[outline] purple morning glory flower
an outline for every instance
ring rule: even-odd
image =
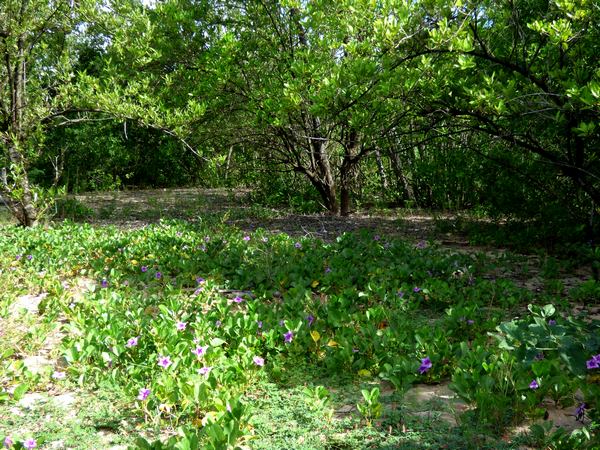
[[[212,369],[212,367],[210,366],[205,366],[198,370],[198,373],[205,376],[209,374]]]
[[[543,353],[541,352],[537,354],[536,355],[534,358],[537,362],[538,361],[545,359],[545,357]]]
[[[133,337],[128,340],[125,346],[129,348],[133,347],[138,345],[138,342],[139,336],[135,337]]]
[[[107,288],[108,286],[108,281],[106,279],[102,279],[101,282],[101,287],[103,288]]]
[[[172,363],[169,356],[160,356],[158,360],[158,365],[165,369],[169,367]]]
[[[22,257],[22,255],[21,254],[17,254],[15,258],[16,260],[20,260]]]
[[[421,292],[422,289],[418,287],[414,287],[413,290],[414,293],[418,293]]]
[[[197,277],[196,280],[197,283],[200,284],[204,284],[206,280],[205,279],[201,277]]]
[[[416,244],[416,248],[418,249],[422,249],[426,248],[427,245],[425,241],[420,241]]]
[[[66,376],[65,372],[56,371],[52,374],[52,378],[57,380],[61,380],[66,378]]]
[[[179,321],[179,322],[176,323],[176,329],[179,331],[184,331],[186,328],[187,324],[188,323]]]
[[[243,240],[247,242],[251,240],[249,239],[251,239],[249,235],[245,235],[243,238]]]
[[[600,368],[600,355],[597,355],[586,361],[586,366],[588,370],[590,370]]]
[[[330,273],[332,270],[328,265],[325,269],[325,273]]]
[[[315,319],[313,315],[311,314],[309,314],[306,318],[309,328],[313,324]]]
[[[221,327],[222,323],[222,321],[220,320],[216,320],[215,323],[215,327],[217,327],[217,328]]]
[[[403,298],[404,294],[404,292],[402,291],[397,291],[397,295],[399,298]]]
[[[426,373],[431,367],[432,369],[432,364],[430,358],[428,357],[421,359],[421,364],[418,370],[419,370],[419,373],[422,374]]]
[[[374,241],[379,241],[381,239],[380,235],[375,235],[373,238]]]
[[[302,248],[302,244],[300,242],[296,242],[294,245],[294,246],[296,249],[300,249]]]
[[[156,272],[155,277],[157,279],[161,279],[162,277],[162,273],[160,272]]]
[[[5,437],[5,438],[3,443],[6,448],[9,448],[14,445],[14,443],[12,439],[9,436]]]
[[[291,343],[293,339],[294,335],[292,331],[291,330],[285,333],[284,332],[284,337],[285,343]]]
[[[556,325],[556,320],[552,319],[550,319],[549,321],[548,319],[548,324],[549,326],[553,326]]]
[[[201,357],[205,354],[207,349],[208,349],[208,346],[199,346],[197,347],[191,351],[194,354],[198,357]]]
[[[22,444],[25,449],[33,449],[37,447],[37,443],[36,442],[33,438],[30,438],[26,440]]]
[[[260,367],[264,366],[265,361],[264,360],[262,357],[258,356],[254,356],[253,360],[254,364]]]
[[[144,265],[142,266],[141,267],[141,272],[143,272],[144,273],[148,271],[148,267]]]
[[[532,380],[530,384],[529,383],[529,388],[533,390],[535,390],[539,388],[539,384],[536,379]]]
[[[241,303],[245,300],[242,297],[238,296],[237,296],[232,300],[237,303]]]
[[[204,290],[202,289],[204,288],[200,287],[198,288],[194,291],[193,295],[197,296]]]
[[[468,319],[467,322],[468,325],[472,325],[476,322],[474,320],[470,319]]]
[[[152,391],[148,388],[141,388],[139,391],[139,393],[137,399],[141,401],[145,401],[149,396],[151,392]]]
[[[285,324],[284,320],[280,320],[279,322],[279,326],[283,327]]]
[[[263,325],[263,321],[259,320],[256,321],[256,322],[259,329],[262,329]]]
[[[30,261],[33,259],[33,255],[29,254],[26,258]],[[34,442],[35,444],[35,441]]]

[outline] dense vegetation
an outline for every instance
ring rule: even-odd
[[[557,448],[597,448],[600,348],[598,322],[588,317],[598,300],[600,172],[600,8],[591,0],[514,1],[286,0],[0,0],[0,199],[13,221],[0,227],[0,337],[8,337],[1,345],[0,405],[15,405],[28,393],[64,387],[96,388],[122,406],[122,421],[131,427],[122,442],[140,448],[278,448],[285,444],[298,448],[413,447],[411,431],[431,448],[515,448],[522,445]],[[356,211],[396,208],[460,211],[481,221],[445,223],[476,241],[541,252],[543,281],[537,290],[519,286],[497,273],[523,271],[523,264],[471,252],[452,252],[431,242],[407,242],[375,231],[340,234],[333,242],[236,228],[201,211],[199,220],[165,221],[132,230],[54,220],[100,218],[72,195],[82,192],[184,186],[247,190],[250,214],[265,206],[289,207],[298,212],[350,216]],[[413,420],[404,394],[415,384],[448,382],[468,407],[457,426],[440,430]],[[506,435],[513,425],[548,414],[548,402],[572,410],[579,427],[573,432],[536,425],[527,436]],[[21,435],[19,419],[0,429],[8,446],[31,448],[57,439],[48,429],[33,437]],[[57,364],[37,372],[22,362],[60,331]],[[559,278],[560,266],[591,266],[590,280],[568,291]],[[44,295],[37,315],[20,315],[14,307],[23,295]],[[333,412],[348,400],[359,413],[343,423]],[[74,446],[101,447],[97,441],[62,436]],[[300,430],[291,430],[269,430],[278,420]],[[583,303],[584,313],[573,314],[572,302]],[[86,432],[67,427],[75,437]]]

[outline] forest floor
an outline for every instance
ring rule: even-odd
[[[286,210],[261,207],[248,202],[248,191],[188,188],[80,194],[72,197],[62,214],[99,226],[112,225],[125,229],[138,229],[164,219],[179,219],[192,222],[200,222],[209,218],[247,232],[263,229],[272,234],[284,233],[297,238],[308,237],[333,242],[344,233],[367,230],[375,236],[399,238],[414,243],[425,242],[445,251],[481,255],[494,262],[486,275],[490,280],[507,279],[534,293],[549,292],[567,297],[570,290],[591,278],[590,269],[555,259],[543,253],[521,254],[492,245],[471,245],[468,236],[453,225],[460,215],[411,210],[361,210],[348,217],[339,217],[323,214],[297,214]],[[291,372],[286,385],[266,383],[253,395],[262,406],[254,418],[254,427],[263,435],[251,448],[461,448],[468,440],[470,448],[535,448],[528,439],[519,437],[528,430],[528,424],[508,430],[498,441],[474,430],[465,432],[463,413],[473,408],[449,389],[447,381],[437,384],[415,384],[402,398],[385,382],[363,382],[360,387],[380,387],[387,421],[376,421],[373,428],[363,427],[356,405],[361,400],[359,384],[342,376],[323,379],[316,373],[312,384],[323,384],[332,394],[332,417],[323,431],[322,414],[308,411],[305,392],[306,374]],[[10,424],[11,430],[0,428],[0,432],[24,435],[43,433],[46,437],[44,448],[107,448],[115,450],[128,448],[134,436],[142,432],[149,436],[166,436],[147,431],[140,422],[133,420],[120,392],[109,386],[91,392],[73,382],[40,391],[27,392],[16,402],[0,402],[0,423]],[[0,316],[0,354],[7,354],[8,349],[17,348],[24,356],[24,365],[33,373],[39,373],[61,362],[59,347],[65,331],[63,320],[47,323],[40,322],[38,306],[44,302],[46,292],[28,292],[17,297],[7,309],[12,314]],[[562,408],[546,403],[545,410],[555,429],[559,427],[569,431],[582,426],[575,418],[572,407]],[[83,277],[70,282],[71,296],[76,298],[96,289],[94,281]],[[600,307],[571,302],[573,313],[586,312],[590,319],[600,319]],[[266,401],[276,402],[278,410],[268,409]],[[268,430],[276,425],[284,428],[270,434]],[[390,437],[395,433],[403,436],[396,441]],[[318,446],[319,439],[325,444]]]

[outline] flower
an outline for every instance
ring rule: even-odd
[[[200,284],[204,284],[206,280],[205,279],[201,277],[197,277],[196,280],[197,283]]]
[[[245,235],[243,238],[243,240],[247,242],[251,240],[249,239],[251,239],[249,235]]]
[[[125,346],[128,348],[130,348],[138,345],[138,342],[139,336],[135,337],[129,338]]]
[[[101,282],[101,287],[103,288],[107,288],[108,286],[108,281],[106,279],[102,279]]]
[[[474,320],[470,319],[468,319],[467,322],[468,325],[472,325],[476,322]]]
[[[259,320],[256,321],[258,322],[256,322],[259,329],[262,329],[263,325],[263,321]]]
[[[259,356],[254,356],[253,359],[254,364],[260,367],[264,366],[265,361],[263,360],[265,359]]]
[[[422,249],[426,248],[427,245],[425,241],[420,241],[416,244],[416,248],[418,249]]]
[[[534,358],[537,362],[538,361],[545,359],[544,353],[543,352],[539,352],[541,353],[536,354]]]
[[[25,257],[30,261],[33,259],[33,255],[30,254]],[[35,441],[33,441],[34,443],[34,447],[35,445]]]
[[[10,448],[14,443],[12,439],[8,436],[6,436],[3,443],[6,448]]]
[[[31,438],[27,438],[22,444],[25,449],[32,449],[37,447],[37,443],[36,443],[35,439]]]
[[[413,290],[414,294],[415,293],[421,292],[422,289],[418,287],[414,287]]]
[[[279,321],[279,326],[283,327],[285,324],[284,320],[283,319]]]
[[[20,260],[22,257],[22,255],[21,254],[17,254],[15,258],[16,260]]]
[[[421,359],[421,364],[418,370],[420,374],[423,374],[427,372],[432,366],[431,359],[428,357],[425,358]]]
[[[212,369],[212,367],[210,366],[205,366],[198,370],[198,372],[199,374],[207,376],[210,372]]]
[[[156,272],[155,277],[157,279],[161,279],[162,277],[162,273],[160,272]]]
[[[529,383],[529,388],[533,390],[535,390],[539,388],[539,384],[536,379],[532,380],[530,384]]]
[[[219,328],[222,324],[222,321],[220,320],[216,320],[215,323],[215,327]]]
[[[586,361],[586,368],[590,370],[600,368],[600,354],[593,356],[591,359]]]
[[[552,319],[550,319],[549,321],[548,319],[548,324],[549,326],[553,326],[556,325],[556,320]]]
[[[403,298],[404,294],[404,292],[402,291],[397,291],[397,295],[399,298]]]
[[[191,351],[192,353],[199,357],[203,356],[208,348],[208,346],[199,346],[192,350]]]
[[[580,403],[576,409],[575,414],[576,420],[581,421],[582,421],[585,414],[586,404],[584,403]]]
[[[149,388],[141,388],[139,391],[139,393],[137,399],[141,401],[145,401],[148,397],[150,395],[151,391]]]
[[[243,302],[245,300],[242,297],[238,296],[236,296],[233,300],[234,302],[239,303]]]
[[[227,403],[226,405],[226,409],[230,414],[232,411],[231,407],[229,403]]]
[[[188,323],[179,321],[179,322],[176,323],[176,327],[178,331],[184,331],[186,328],[187,324]]]
[[[141,272],[145,273],[146,271],[147,273],[148,267],[144,265],[142,266],[141,267]]]
[[[313,324],[315,319],[313,315],[311,314],[309,314],[306,318],[309,328]]]
[[[293,339],[294,336],[292,331],[289,331],[285,333],[284,334],[285,343],[291,343]]]
[[[56,371],[52,374],[52,378],[55,379],[60,380],[65,379],[66,375],[65,372]]]
[[[380,235],[375,235],[373,238],[374,241],[379,241],[381,239]]]
[[[172,364],[172,361],[171,361],[169,356],[160,356],[158,360],[158,365],[166,369],[168,367]]]
[[[332,270],[328,265],[325,269],[325,273],[330,273]]]
[[[302,244],[299,242],[295,242],[294,246],[296,249],[300,249],[302,248]]]

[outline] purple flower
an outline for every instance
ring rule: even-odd
[[[332,270],[328,265],[325,269],[325,273],[330,273]]]
[[[108,281],[106,279],[102,279],[101,282],[101,287],[103,288],[107,288],[108,286]]]
[[[245,235],[243,238],[243,240],[247,242],[251,240],[249,239],[251,239],[249,235]]]
[[[155,277],[157,279],[161,279],[162,277],[162,273],[160,272],[156,272]]]
[[[133,337],[128,340],[125,346],[128,348],[130,348],[138,345],[138,342],[139,336],[135,337]]]
[[[245,300],[242,297],[238,296],[237,296],[232,300],[237,303],[241,303]]]
[[[580,403],[576,409],[575,414],[576,420],[581,421],[582,421],[585,414],[586,406],[586,404],[584,403]]]
[[[292,331],[291,330],[285,333],[284,334],[285,343],[291,343],[293,339],[294,335]]]
[[[418,287],[414,287],[413,290],[414,293],[418,293],[421,292],[422,289]]]
[[[158,360],[158,365],[165,369],[171,365],[172,363],[169,356],[160,356]]]
[[[201,277],[197,277],[196,280],[197,283],[200,284],[204,284],[206,280],[205,279]]]
[[[262,329],[263,325],[263,322],[260,320],[256,321],[256,322],[259,329]]]
[[[306,318],[309,328],[313,324],[315,319],[313,315],[311,314],[309,314]]]
[[[210,241],[210,237],[209,236],[205,236],[204,240],[205,242],[209,242]]]
[[[26,440],[22,444],[25,449],[32,449],[37,447],[37,443],[36,442],[33,438],[30,438]]]
[[[141,388],[139,391],[139,393],[137,399],[141,401],[145,401],[149,396],[151,392],[152,391],[148,388]]]
[[[60,380],[65,379],[66,375],[65,372],[56,371],[52,374],[52,378],[58,380]]]
[[[30,254],[25,257],[30,261],[33,259],[33,256]],[[35,445],[35,441],[33,441],[34,443],[34,447]]]
[[[358,353],[359,351],[359,349],[357,348],[353,348],[352,351],[354,353]]]
[[[216,320],[215,323],[215,327],[219,328],[219,326],[220,328],[222,324],[221,320]]]
[[[378,234],[374,236],[373,239],[375,241],[379,241],[381,239],[380,234],[379,236]]]
[[[179,322],[176,323],[176,329],[179,331],[184,331],[186,328],[187,324],[188,323],[179,321]]]
[[[537,354],[536,354],[534,358],[537,361],[543,360],[545,357],[543,353],[541,352]]]
[[[204,290],[202,289],[204,288],[200,287],[198,288],[194,291],[193,295],[197,296]]]
[[[420,241],[416,244],[416,248],[418,249],[422,249],[426,248],[427,245],[425,241]]]
[[[198,370],[198,373],[205,376],[209,374],[212,369],[212,367],[210,366],[205,366]]]
[[[468,325],[472,325],[476,322],[474,320],[470,319],[468,319],[467,322]]]
[[[302,244],[300,242],[296,242],[294,245],[294,246],[296,249],[300,249],[302,248]]]
[[[123,282],[123,286],[125,287],[129,286],[129,282],[130,281],[126,280]]]
[[[279,326],[283,327],[284,325],[285,327],[285,323],[283,319],[279,321]]]
[[[258,356],[254,356],[253,360],[254,364],[260,367],[264,366],[265,361],[264,360],[262,357]]]
[[[426,373],[432,366],[431,359],[428,357],[421,359],[421,364],[418,370],[419,370],[419,373],[422,374]]]
[[[586,368],[590,370],[600,368],[600,354],[594,356],[589,360],[586,361]]]
[[[539,388],[539,384],[536,379],[532,380],[530,384],[529,383],[529,388],[533,390],[535,390]]]
[[[148,267],[144,265],[142,266],[141,267],[141,272],[143,272],[144,273],[148,271]]]
[[[549,326],[553,326],[556,325],[556,320],[552,319],[550,319],[549,321],[548,319],[548,324]]]
[[[397,291],[397,295],[399,298],[403,298],[404,294],[404,292],[402,291]]]
[[[207,349],[208,349],[208,346],[199,346],[197,347],[191,351],[194,354],[198,357],[200,358],[201,357],[205,354]]]
[[[3,443],[6,448],[9,448],[14,445],[14,443],[12,439],[8,436],[6,436]]]

